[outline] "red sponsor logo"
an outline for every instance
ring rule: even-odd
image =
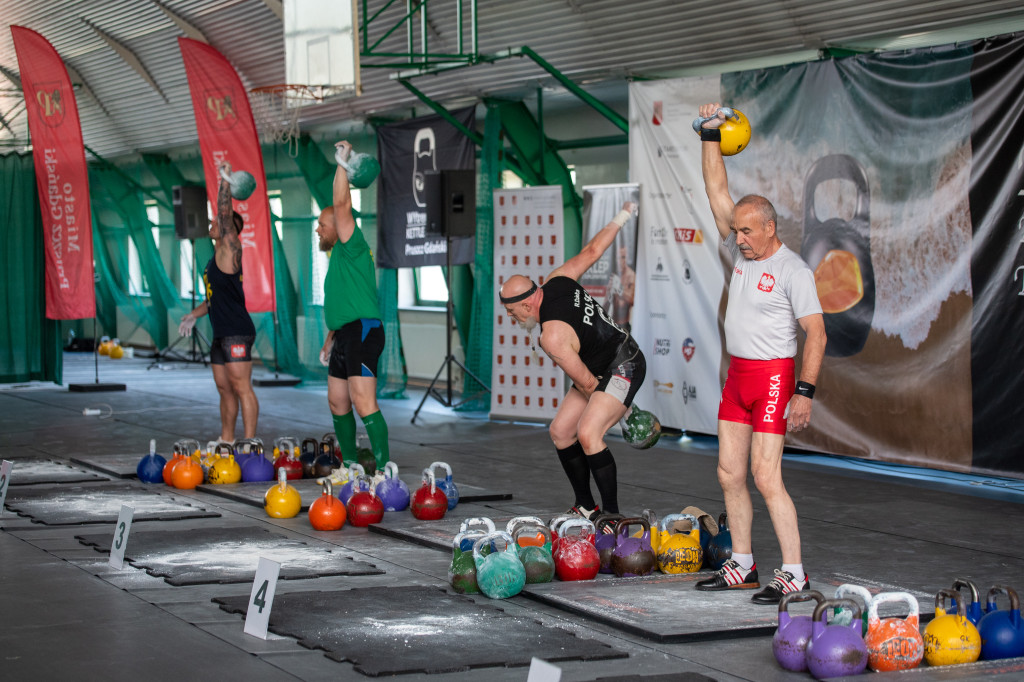
[[[758,283],[758,289],[765,292],[771,292],[773,289],[775,283],[775,279],[772,275],[765,273],[761,277]]]
[[[742,269],[738,267],[734,267],[734,273],[738,275],[742,275],[743,273]]]
[[[230,354],[232,358],[244,358],[246,355],[246,344],[232,344],[230,348]]]
[[[692,338],[687,337],[684,341],[682,347],[682,353],[686,361],[689,362],[694,355],[695,351],[695,344]]]
[[[703,243],[703,235],[701,230],[697,228],[673,228],[675,240],[680,243],[690,243],[699,244]]]

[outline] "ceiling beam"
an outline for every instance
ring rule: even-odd
[[[169,100],[146,69],[139,58],[128,48],[117,41],[88,20],[83,18],[82,21],[88,26],[112,48],[119,57],[142,77],[145,82],[169,104]]]
[[[169,9],[162,3],[155,0],[150,0],[189,38],[208,44],[210,44],[209,40],[201,30]]]

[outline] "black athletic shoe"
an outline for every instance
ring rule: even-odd
[[[699,581],[695,584],[695,589],[705,591],[715,591],[737,589],[755,589],[760,587],[756,565],[745,571],[735,560],[730,559],[710,578]]]
[[[594,522],[599,514],[601,513],[599,506],[595,506],[592,510],[580,505],[575,505],[566,512],[567,514],[575,515]]]
[[[752,596],[752,601],[761,604],[779,604],[782,598],[786,594],[810,589],[809,577],[807,576],[801,581],[796,580],[792,573],[776,569],[774,577],[766,587]]]

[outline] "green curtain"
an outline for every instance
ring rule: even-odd
[[[6,313],[0,326],[0,382],[8,383],[35,380],[62,382],[61,326],[59,321],[45,318],[45,284],[44,233],[32,158],[31,154],[12,153],[0,156],[0,225],[4,226],[1,259],[4,275],[0,280],[0,295],[6,303]]]

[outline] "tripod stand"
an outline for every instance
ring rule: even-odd
[[[452,334],[454,306],[451,293],[452,253],[452,244],[451,235],[446,231],[446,244],[447,248],[446,257],[446,285],[448,289],[448,298],[446,306],[446,356],[414,413],[410,423],[414,423],[427,398],[432,397],[446,407],[456,407],[471,399],[467,398],[459,403],[453,403],[452,382],[452,363],[458,365],[464,373],[472,378],[483,387],[482,391],[490,392],[489,387],[477,376],[452,354],[451,333]],[[446,382],[447,386],[446,396],[441,394],[435,387],[441,374],[441,372],[447,370]]]
[[[208,365],[208,359],[210,347],[210,342],[195,325],[188,337],[180,336],[164,349],[156,351],[153,362],[146,369],[159,365],[161,359],[167,359],[175,361],[196,363],[201,362],[204,366]],[[193,284],[191,292],[191,310],[196,307],[196,291],[198,287],[198,259],[195,252],[195,240],[192,238],[188,239],[192,248],[193,266]],[[183,353],[174,350],[176,346],[187,338],[190,340],[190,349]]]

